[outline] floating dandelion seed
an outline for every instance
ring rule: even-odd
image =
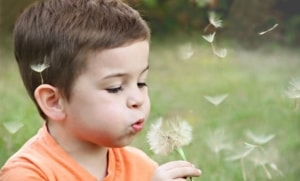
[[[214,33],[206,35],[202,35],[203,38],[210,43],[211,43],[215,40],[214,39],[216,32],[214,32]]]
[[[165,155],[188,144],[192,141],[192,129],[190,125],[185,121],[178,118],[174,120],[167,120],[163,121],[163,119],[159,118],[156,122],[152,124],[149,131],[147,135],[148,142],[150,145],[150,149],[156,154]]]
[[[11,121],[9,122],[4,122],[3,125],[5,128],[10,134],[14,134],[20,130],[24,125],[21,121]]]
[[[218,17],[214,11],[212,11],[208,13],[209,19],[210,24],[214,26],[216,28],[221,28],[222,26],[222,20]]]
[[[255,150],[256,146],[246,143],[245,142],[246,147],[244,148],[243,149],[243,150],[238,152],[234,155],[226,158],[227,161],[231,161],[240,160],[241,167],[243,179],[245,181],[247,180],[246,172],[244,164],[244,159],[249,155]]]
[[[44,82],[42,74],[43,71],[49,67],[49,65],[45,63],[41,64],[34,64],[30,66],[32,70],[40,74],[41,82],[42,85]]]
[[[221,94],[223,95],[211,96],[204,96],[205,99],[214,105],[217,106],[223,102],[228,96],[228,94]]]
[[[30,66],[32,70],[34,70],[36,72],[41,73],[42,72],[49,67],[49,65],[44,63],[42,64],[35,64]]]
[[[179,51],[178,52],[180,59],[184,60],[188,60],[189,59],[194,55],[194,51],[191,43],[189,42],[185,44],[184,44],[179,47]]]
[[[300,91],[300,79],[297,79],[295,78],[290,81],[290,85],[295,89]]]
[[[212,151],[218,155],[222,150],[231,150],[232,148],[231,143],[230,145],[227,141],[227,137],[226,137],[224,129],[218,129],[213,132],[212,132],[208,138],[207,143],[209,147]]]
[[[216,50],[214,47],[213,50],[214,54],[221,58],[225,58],[227,55],[227,49],[223,48],[224,49]]]
[[[276,149],[272,148],[270,148],[266,150],[261,147],[257,146],[255,147],[259,149],[257,149],[251,154],[250,159],[253,163],[254,161],[255,166],[259,166],[262,168],[266,175],[268,179],[272,179],[272,175],[270,171],[272,170],[276,172],[280,175],[282,176],[283,175],[281,171],[280,171],[275,163],[275,162],[278,158],[278,155]]]
[[[274,24],[273,26],[265,31],[258,33],[260,35],[264,35],[264,34],[273,30],[278,26],[278,24]]]
[[[279,169],[275,163],[270,163],[269,165],[271,169],[272,169],[277,172],[280,176],[283,176],[284,175],[280,169]]]
[[[247,137],[251,139],[254,143],[261,145],[265,144],[272,140],[275,136],[274,134],[266,135],[256,135],[252,132],[250,131],[246,131],[246,133],[245,133]]]
[[[299,105],[297,104],[299,104],[300,94],[300,79],[297,79],[296,78],[292,79],[289,83],[290,84],[286,92],[286,95],[291,99],[295,99],[295,109],[297,109]]]
[[[227,55],[227,49],[224,48],[219,50],[216,49],[213,43],[215,36],[216,32],[215,30],[212,34],[204,35],[202,35],[203,38],[211,44],[213,51],[214,54],[221,58],[225,58]],[[218,17],[214,11],[212,11],[208,13],[209,21],[210,22],[204,29],[205,33],[211,25],[212,26],[215,28],[221,28],[222,26],[222,20]]]
[[[286,93],[287,97],[291,99],[299,99],[300,97],[300,90],[294,89],[295,88],[291,88],[287,90]]]
[[[235,154],[231,156],[226,158],[227,161],[233,161],[241,159],[243,159],[249,155],[255,148],[256,147],[250,146],[249,146],[251,144],[248,144],[248,147],[247,145],[243,150],[239,151]]]

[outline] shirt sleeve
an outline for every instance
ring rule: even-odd
[[[41,171],[36,167],[32,164],[28,163],[9,163],[3,167],[0,171],[0,181],[21,181],[19,180],[26,181],[47,181],[47,180]]]

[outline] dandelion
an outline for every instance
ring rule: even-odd
[[[49,68],[50,65],[46,63],[45,64],[45,60],[43,64],[32,64],[30,67],[32,70],[40,74],[41,82],[42,85],[44,82],[43,78],[42,73],[45,69]]]
[[[202,35],[203,38],[210,43],[211,43],[215,40],[214,39],[216,32],[214,32],[214,33],[206,35]]]
[[[221,28],[222,26],[222,20],[218,17],[214,11],[212,11],[208,13],[209,19],[210,24],[216,28]]]
[[[217,106],[223,102],[228,96],[228,94],[221,94],[223,95],[211,96],[204,96],[205,99],[214,105]]]
[[[185,121],[178,118],[174,120],[167,120],[163,121],[163,120],[164,119],[160,118],[153,124],[152,124],[150,129],[147,135],[148,142],[150,145],[150,149],[156,154],[165,155],[171,152],[181,148],[181,147],[189,144],[192,140],[192,129],[190,125]]]
[[[182,148],[182,147],[187,145],[191,143],[192,139],[192,128],[185,120],[181,120],[178,116],[176,119],[172,120],[164,120],[160,117],[155,123],[151,125],[150,129],[147,135],[147,139],[150,146],[150,148],[155,154],[166,155],[171,152],[176,151],[180,155],[183,160],[187,160],[184,152]],[[194,180],[191,178],[190,176],[190,180]]]

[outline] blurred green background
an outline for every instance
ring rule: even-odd
[[[152,158],[161,163],[180,158],[175,153],[167,156],[154,155],[148,145],[145,138],[149,127],[157,118],[172,119],[177,116],[188,121],[193,128],[193,142],[184,148],[188,159],[203,170],[203,176],[197,180],[233,181],[258,180],[295,181],[300,179],[300,107],[299,103],[300,87],[300,46],[300,7],[297,0],[176,0],[127,0],[127,2],[140,11],[151,27],[153,36],[151,44],[149,86],[149,90],[152,103],[152,111],[146,128],[136,139],[133,144],[148,153]],[[0,166],[30,137],[34,134],[43,122],[39,117],[33,104],[27,95],[19,76],[12,49],[12,34],[13,24],[17,16],[24,7],[35,0],[0,0],[0,143]],[[222,21],[223,28],[207,28],[210,23],[208,13],[213,10]],[[216,31],[214,42],[208,43],[202,36]],[[214,49],[225,48],[227,53],[222,57],[216,55]],[[245,143],[257,146],[250,154],[245,154],[249,149]],[[276,28],[262,35],[258,34],[267,30],[277,24]],[[257,143],[256,139],[261,140],[271,139],[264,143]],[[233,161],[226,159],[233,156],[240,158]],[[293,91],[293,96],[288,96],[288,91]],[[251,137],[248,133],[254,134],[255,138]]]

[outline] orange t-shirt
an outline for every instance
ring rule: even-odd
[[[100,181],[82,167],[63,150],[55,141],[48,132],[46,126],[40,129],[37,135],[32,138],[16,153],[12,156],[0,170],[0,181],[60,181]],[[101,181],[145,181],[150,180],[155,168],[157,167],[157,163],[152,160],[142,151],[132,147],[125,147],[123,148],[110,148],[108,153],[109,157],[108,163],[107,176]]]

